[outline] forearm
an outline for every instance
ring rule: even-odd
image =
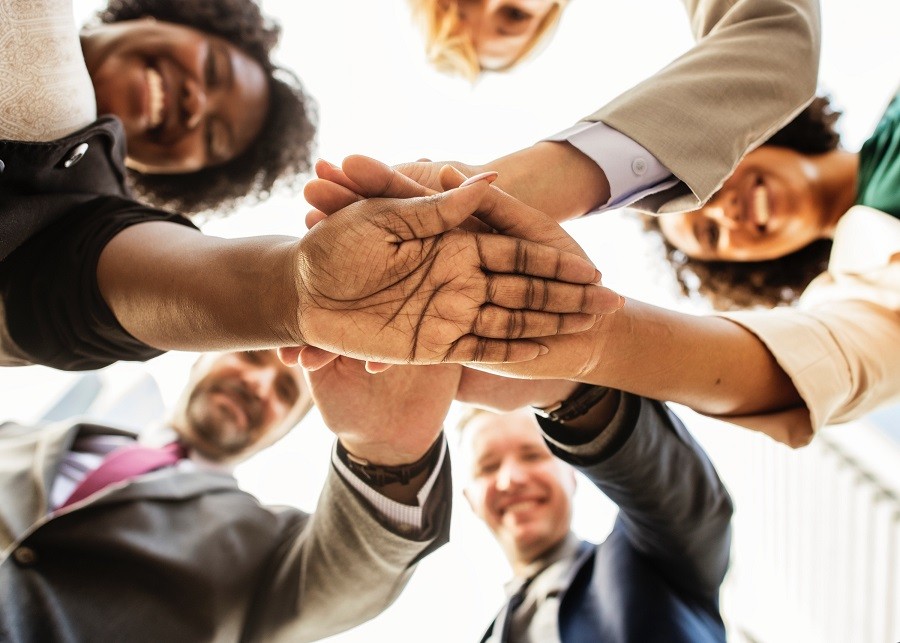
[[[159,349],[200,351],[247,349],[302,344],[298,326],[297,298],[292,261],[297,240],[289,237],[263,237],[229,240],[205,236],[186,227],[168,223],[152,222],[129,227],[114,237],[103,250],[98,266],[98,282],[102,296],[123,327],[138,339]]]
[[[532,146],[487,163],[482,168],[500,172],[495,185],[532,207],[548,214],[558,221],[570,219],[584,214],[607,202],[610,195],[610,186],[603,171],[593,160],[568,143],[540,142]]]
[[[731,501],[711,464],[683,426],[664,404],[630,395],[618,395],[613,415],[587,432],[583,441],[569,424],[562,426],[541,420],[541,424],[557,456],[575,465],[612,500],[620,507],[618,522],[628,527],[624,529],[616,525],[620,536],[624,536],[634,548],[648,556],[662,572],[677,585],[712,594],[716,592],[727,565],[729,545],[729,524],[732,513]]]
[[[629,300],[625,307],[614,315],[604,316],[588,334],[596,342],[594,362],[577,378],[582,381],[610,386],[648,397],[681,403],[707,415],[735,415],[761,413],[802,405],[802,401],[794,385],[762,342],[754,335],[737,324],[719,317],[686,315]]]

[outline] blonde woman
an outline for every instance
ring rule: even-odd
[[[513,67],[549,39],[558,23],[568,0],[409,0],[414,16],[422,31],[426,41],[426,52],[430,62],[442,72],[461,75],[474,80],[483,70],[504,71]]]

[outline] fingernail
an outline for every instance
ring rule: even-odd
[[[592,283],[599,285],[602,283],[602,273],[598,270],[596,270],[596,274],[595,279]]]
[[[489,183],[492,183],[498,176],[498,172],[494,171],[488,171],[473,176],[465,180],[459,187],[465,187],[473,184],[481,180],[485,180]]]
[[[317,162],[322,162],[324,163],[333,169],[339,170],[340,168],[334,164],[324,159],[318,157]]]
[[[549,352],[549,348],[547,346],[543,345],[539,345],[539,355],[544,355],[548,353]]]
[[[619,298],[619,309],[623,308],[625,306],[626,300],[623,296],[620,295]]]

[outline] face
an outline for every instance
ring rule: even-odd
[[[568,532],[571,520],[571,501],[575,485],[574,470],[551,454],[535,426],[530,414],[521,412],[499,416],[487,414],[476,416],[465,430],[471,477],[464,493],[474,512],[485,522],[508,556],[525,563],[531,562],[563,540]]]
[[[789,149],[772,146],[762,146],[747,155],[724,185],[704,207],[692,212],[663,214],[659,219],[660,229],[670,243],[690,257],[705,260],[740,261],[759,261],[777,258],[791,253],[826,235],[825,212],[817,187],[818,170],[808,157]]]
[[[194,383],[187,398],[181,421],[176,422],[176,427],[184,440],[204,456],[215,461],[229,460],[252,452],[273,442],[286,433],[309,404],[310,397],[299,369],[286,367],[278,358],[274,350],[227,353],[205,356],[195,365],[193,375]]]
[[[142,19],[100,26],[83,34],[82,43],[88,68],[93,81],[99,114],[116,114],[124,123],[127,141],[128,165],[139,171],[150,173],[186,173],[227,162],[245,151],[260,132],[268,108],[269,92],[267,76],[259,64],[240,50],[223,39],[184,26],[147,19]]]
[[[461,21],[469,33],[482,69],[500,69],[506,67],[517,59],[533,40],[539,28],[557,1],[553,0],[457,0],[458,8]]]

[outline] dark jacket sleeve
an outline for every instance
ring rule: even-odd
[[[708,458],[677,417],[664,403],[622,393],[619,410],[608,426],[599,428],[592,443],[573,437],[572,429],[539,419],[551,449],[557,456],[575,466],[620,507],[615,529],[621,531],[636,550],[650,559],[661,574],[673,585],[694,594],[716,596],[728,565],[730,545],[730,521],[733,511],[731,499]],[[599,450],[591,450],[591,444],[601,444]]]
[[[8,334],[29,362],[66,370],[83,370],[100,368],[119,360],[144,361],[162,353],[138,340],[121,326],[103,299],[97,283],[97,265],[103,249],[114,236],[129,226],[148,221],[165,221],[188,226],[193,225],[181,216],[149,208],[131,200],[112,196],[94,198],[78,206],[64,218],[31,238],[0,263],[0,292],[3,298]]]

